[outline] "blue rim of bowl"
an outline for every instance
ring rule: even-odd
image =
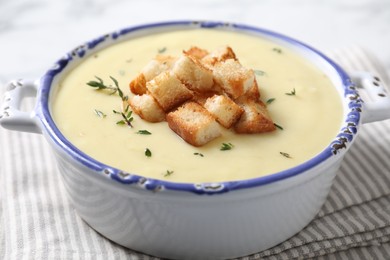
[[[217,21],[172,21],[168,22],[154,23],[130,27],[108,34],[96,38],[78,47],[61,59],[57,61],[53,67],[45,73],[41,80],[40,99],[40,105],[37,115],[40,119],[47,133],[50,137],[60,148],[74,159],[85,166],[106,176],[111,179],[123,184],[134,184],[147,190],[155,191],[170,190],[192,192],[198,194],[218,194],[230,191],[265,185],[298,175],[310,169],[331,157],[346,151],[352,141],[360,123],[362,102],[350,78],[341,67],[320,52],[305,44],[289,37],[281,34],[260,28],[242,24],[221,22]],[[334,69],[339,76],[344,88],[344,96],[348,101],[348,112],[343,123],[340,131],[333,141],[324,150],[314,157],[303,163],[292,168],[265,176],[249,179],[242,180],[210,183],[181,183],[149,178],[134,174],[125,172],[119,169],[109,166],[98,161],[83,153],[65,138],[57,127],[51,116],[49,107],[50,91],[54,78],[76,57],[81,58],[94,49],[95,47],[108,40],[114,41],[134,32],[151,29],[170,28],[174,29],[197,28],[236,30],[240,32],[257,34],[274,38],[284,41],[315,54],[321,58]]]

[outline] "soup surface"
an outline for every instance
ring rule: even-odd
[[[195,29],[170,32],[141,37],[122,42],[102,50],[88,57],[60,80],[54,95],[51,109],[55,122],[65,137],[83,152],[101,162],[138,175],[177,182],[208,182],[240,180],[267,175],[295,166],[311,158],[323,150],[333,139],[340,128],[342,117],[342,105],[338,94],[328,77],[316,67],[293,51],[274,42],[251,35],[208,29]],[[268,133],[248,135],[236,134],[232,131],[223,131],[223,135],[202,147],[195,147],[185,142],[169,128],[166,122],[156,123],[148,123],[133,113],[133,128],[117,124],[122,118],[112,110],[121,111],[121,101],[117,94],[111,96],[109,91],[96,90],[85,84],[99,76],[106,85],[114,85],[109,76],[116,78],[125,95],[131,95],[128,87],[129,83],[151,59],[159,53],[176,56],[180,55],[182,51],[193,46],[211,50],[224,45],[231,46],[243,66],[254,69],[261,94],[261,100],[266,103],[272,119],[280,127],[275,131]],[[223,143],[233,145],[231,150],[220,150]],[[138,134],[139,130],[147,130],[151,135]]]

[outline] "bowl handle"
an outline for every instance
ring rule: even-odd
[[[41,133],[41,130],[39,126],[35,111],[26,112],[21,110],[21,104],[23,99],[27,97],[35,97],[37,94],[38,86],[36,82],[30,81],[25,81],[20,80],[9,82],[6,86],[6,91],[3,97],[3,101],[0,108],[0,125],[5,128],[12,130],[27,132],[37,133]]]
[[[360,90],[364,90],[364,94],[367,94],[367,98],[363,98],[364,101],[363,106],[364,110],[362,123],[367,123],[389,119],[390,119],[390,96],[384,85],[385,85],[383,81],[378,77],[374,76],[368,72],[355,72],[351,74],[352,80],[357,86],[360,93],[363,94]]]

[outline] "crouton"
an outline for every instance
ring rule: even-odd
[[[212,72],[201,64],[200,62],[195,59],[192,59],[191,56],[184,54],[176,61],[172,69],[173,73],[190,89],[194,91],[203,92],[211,91],[214,84]]]
[[[268,112],[264,103],[260,101],[255,101],[251,99],[243,99],[238,100],[238,104],[244,109],[244,112],[241,116],[238,122],[234,125],[234,129],[237,133],[244,134],[250,134],[267,132],[274,131],[276,128],[271,118],[268,113]]]
[[[213,66],[218,62],[224,61],[228,59],[232,59],[236,60],[237,59],[235,54],[231,47],[227,46],[223,46],[215,50],[202,58],[202,61],[207,67],[212,66]]]
[[[260,99],[260,90],[253,70],[245,68],[241,65],[232,49],[228,46],[224,46],[210,53],[206,50],[196,47],[183,51],[183,55],[178,58],[164,55],[158,55],[144,67],[140,74],[130,82],[130,91],[136,95],[123,105],[130,105],[135,113],[145,120],[151,122],[160,122],[166,120],[169,127],[185,141],[193,146],[201,146],[222,135],[223,127],[227,129],[232,128],[239,134],[252,134],[272,131],[276,129],[264,103]]]
[[[168,71],[162,73],[157,76],[152,80],[146,83],[147,91],[153,96],[164,111],[167,112],[175,108],[193,97],[192,92],[186,88],[176,76]]]
[[[142,94],[144,95],[135,95],[129,98],[128,102],[134,112],[138,115],[143,119],[149,122],[160,122],[165,120],[165,114],[161,107],[159,106],[157,102],[151,95],[147,94]]]
[[[171,69],[177,58],[171,56],[165,55],[157,55],[154,59],[149,62],[142,70],[141,72],[144,76],[146,81],[150,81],[161,73],[167,71]]]
[[[141,95],[146,93],[147,89],[146,88],[146,81],[145,77],[143,73],[140,73],[135,79],[131,81],[129,87],[130,85],[130,91],[135,94],[137,95]]]
[[[176,133],[185,141],[190,144],[198,147],[203,145],[220,136],[221,134],[221,130],[219,124],[215,120],[213,116],[204,108],[198,104],[194,102],[187,102],[176,110],[171,112],[167,114],[166,119],[170,128]]]
[[[226,128],[230,128],[240,117],[245,110],[242,108],[229,98],[223,95],[215,95],[207,99],[204,106],[216,119],[220,124]]]
[[[260,93],[258,84],[256,78],[253,83],[251,88],[249,88],[243,96],[245,96],[245,97],[256,101],[259,100],[260,96]]]
[[[184,53],[188,56],[190,56],[195,59],[200,60],[210,53],[206,50],[199,48],[195,46],[196,47],[192,47],[188,50],[184,51]]]
[[[241,96],[245,94],[253,85],[254,79],[255,81],[255,76],[253,70],[244,68],[238,61],[232,59],[227,59],[226,61],[218,63],[214,66],[213,73],[214,77],[217,82],[224,90],[228,95],[234,99],[236,99]]]
[[[203,106],[206,102],[207,99],[219,93],[213,92],[193,92],[194,96],[193,95],[192,101],[193,101]]]

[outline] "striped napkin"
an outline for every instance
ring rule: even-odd
[[[156,259],[119,246],[102,237],[81,220],[68,201],[47,143],[41,135],[12,132],[0,128],[0,153],[1,157],[0,182],[0,258],[5,259]],[[361,128],[360,136],[346,156],[325,204],[314,220],[298,234],[277,246],[241,259],[305,259],[309,258],[324,259],[390,259],[390,120],[365,125]],[[348,71],[361,70],[368,70],[379,76],[389,86],[389,77],[376,59],[357,46],[328,53]],[[31,108],[31,104],[26,104]]]

